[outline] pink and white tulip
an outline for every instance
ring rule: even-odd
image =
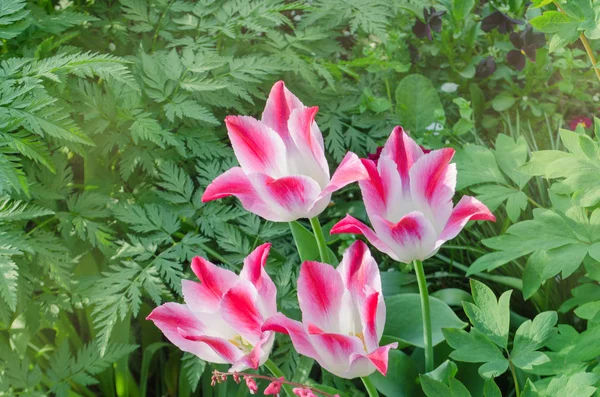
[[[307,261],[302,264],[298,284],[298,296],[300,308],[302,312],[302,322],[293,320],[280,313],[268,319],[263,326],[263,331],[275,331],[289,335],[296,350],[301,354],[314,358],[321,366],[337,376],[348,379],[367,376],[377,370],[385,375],[387,371],[389,350],[397,347],[397,342],[379,348],[385,322],[386,311],[382,293],[380,276],[378,267],[366,245],[360,241],[356,241],[345,253],[337,269],[325,263]]]
[[[371,244],[397,261],[408,263],[414,260],[424,260],[434,255],[443,243],[457,236],[469,220],[484,220],[495,221],[495,217],[483,203],[470,196],[463,196],[455,207],[452,201],[455,191],[457,173],[455,164],[450,163],[455,151],[451,148],[445,148],[425,153],[400,127],[396,127],[386,143],[377,162],[366,159],[361,159],[369,174],[369,179],[363,180],[359,183],[367,213],[373,229],[349,215],[335,225],[331,230],[331,234],[351,233],[364,235]]]
[[[221,268],[200,257],[195,257],[192,262],[192,270],[199,279],[200,283],[188,280],[182,280],[182,290],[185,303],[181,304],[172,302],[166,303],[154,309],[147,318],[153,321],[169,340],[182,350],[191,353],[208,362],[232,364],[231,371],[239,371],[249,368],[256,369],[268,359],[274,340],[274,333],[261,330],[264,320],[277,313],[276,300],[276,287],[264,268],[271,245],[267,243],[258,247],[244,260],[244,264],[239,276],[229,270]]]
[[[311,218],[320,214],[330,202],[331,194],[350,183],[367,177],[367,173],[358,157],[353,153],[348,152],[331,178],[329,168],[326,158],[322,135],[314,119],[318,109],[317,107],[307,107],[279,81],[272,88],[260,121],[248,116],[228,116],[225,120],[229,137],[240,166],[232,168],[215,179],[207,188],[202,197],[202,201],[206,202],[229,196],[237,197],[245,209],[270,221],[285,222],[296,220],[300,218]]]

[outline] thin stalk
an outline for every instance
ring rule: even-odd
[[[320,256],[323,263],[330,263],[329,258],[328,248],[325,239],[318,217],[310,218],[310,224],[311,224],[318,247]]]
[[[364,385],[366,390],[369,397],[377,397],[379,396],[378,392],[376,388],[372,382],[368,377],[361,377],[361,379]]]
[[[423,265],[420,260],[416,260],[413,262],[418,283],[422,314],[424,339],[425,363],[426,372],[431,372],[434,368],[434,362],[432,338],[432,332],[429,297]]]
[[[516,397],[520,397],[520,392],[518,383],[518,379],[517,377],[515,368],[510,357],[510,355],[507,351],[510,370],[511,371],[514,383],[516,395]]]

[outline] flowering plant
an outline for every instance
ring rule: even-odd
[[[465,195],[453,209],[452,199],[456,182],[456,168],[450,162],[455,151],[449,148],[432,151],[422,150],[400,127],[396,127],[376,159],[360,159],[351,152],[346,155],[334,175],[330,178],[321,135],[314,118],[318,109],[305,107],[285,86],[282,81],[272,87],[261,121],[245,116],[228,116],[226,123],[232,145],[240,164],[219,176],[208,186],[202,197],[204,202],[232,195],[240,200],[245,209],[272,221],[291,221],[301,218],[311,218],[322,262],[303,261],[297,285],[302,321],[292,319],[276,310],[276,287],[265,270],[270,244],[259,246],[246,258],[239,276],[196,256],[192,262],[192,269],[201,283],[184,280],[182,286],[185,304],[167,303],[157,308],[148,316],[174,345],[209,362],[231,364],[230,373],[214,373],[213,382],[225,381],[230,374],[239,383],[239,371],[266,364],[274,375],[264,394],[277,394],[282,387],[288,395],[313,396],[314,392],[328,396],[324,391],[294,383],[281,377],[280,372],[268,359],[274,340],[274,332],[288,334],[296,350],[301,354],[314,359],[326,370],[342,378],[361,377],[370,396],[376,396],[377,392],[368,376],[377,371],[386,376],[389,351],[398,347],[397,341],[380,346],[386,321],[386,310],[378,265],[364,242],[357,241],[347,249],[336,269],[326,262],[330,260],[317,217],[327,206],[333,192],[354,181],[359,181],[366,209],[375,231],[350,216],[337,223],[330,233],[362,233],[371,244],[395,260],[416,263],[421,289],[427,370],[432,370],[431,320],[421,261],[433,255],[445,241],[454,238],[469,220],[495,220],[494,216],[481,202]],[[244,379],[251,393],[258,392],[257,375],[245,374]]]

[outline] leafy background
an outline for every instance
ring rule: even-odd
[[[348,149],[364,157],[382,144],[394,125],[402,124],[425,147],[453,146],[458,150],[459,190],[476,195],[496,213],[497,224],[473,224],[426,263],[434,316],[437,371],[424,376],[420,311],[412,269],[379,255],[388,310],[387,338],[401,342],[402,349],[391,353],[389,378],[372,375],[378,390],[387,396],[515,396],[515,380],[524,396],[592,396],[600,377],[600,284],[600,144],[593,128],[568,128],[571,118],[592,116],[598,106],[598,82],[578,37],[582,31],[596,48],[598,2],[572,0],[562,12],[545,0],[528,9],[525,1],[479,2],[472,0],[439,1],[434,7],[446,10],[441,31],[431,41],[418,39],[411,30],[427,1],[335,0],[292,1],[75,0],[2,0],[0,12],[0,396],[134,396],[161,395],[244,396],[248,390],[231,382],[210,387],[212,366],[171,346],[145,317],[158,303],[180,299],[180,279],[192,277],[188,263],[197,254],[238,271],[242,258],[261,242],[274,242],[268,268],[279,289],[279,307],[291,316],[298,316],[294,285],[300,261],[286,224],[269,223],[244,211],[234,199],[202,204],[199,198],[209,181],[236,163],[222,121],[228,113],[259,116],[272,83],[281,79],[307,104],[320,106],[317,117],[332,165],[339,162]],[[530,22],[549,37],[549,44],[537,50],[537,59],[518,72],[504,61],[512,47],[507,34],[482,31],[481,19],[497,10]],[[364,395],[360,383],[337,379],[296,354],[287,339],[279,337],[272,356],[289,378],[351,396]],[[341,192],[320,219],[328,227],[347,212],[365,219],[358,188],[352,185]],[[476,67],[490,55],[498,65],[491,76],[481,77]],[[329,237],[330,247],[339,255],[352,241],[349,236]],[[456,84],[456,89],[441,89],[445,82]]]

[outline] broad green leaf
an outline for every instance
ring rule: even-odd
[[[453,378],[450,378],[447,385],[426,375],[420,375],[420,381],[424,392],[427,397],[471,397],[471,395],[466,387],[459,381]]]
[[[461,149],[457,151],[455,158],[458,170],[457,181],[457,189],[463,189],[470,186],[482,183],[489,183],[506,184],[507,182],[497,164],[493,152],[485,147],[468,144]]]
[[[492,101],[492,106],[495,111],[501,112],[507,110],[515,104],[516,100],[511,94],[505,92],[501,92],[500,94],[495,97]]]
[[[311,232],[298,222],[296,221],[290,223],[290,229],[295,241],[301,261],[313,260],[314,261],[321,261],[317,243],[314,236]],[[336,265],[339,263],[336,256],[328,246],[330,264]]]
[[[550,382],[546,390],[546,395],[554,397],[590,397],[596,392],[597,388],[594,386],[600,378],[598,374],[582,372],[569,376],[563,375],[553,378]]]
[[[509,217],[512,222],[517,222],[520,217],[522,211],[527,208],[528,200],[527,195],[521,191],[511,187],[500,185],[487,184],[476,187],[472,187],[472,191],[476,194],[478,199],[482,201],[491,211],[495,211],[502,203],[506,202],[506,210]]]
[[[395,94],[396,102],[396,115],[406,129],[415,134],[420,134],[424,132],[426,127],[437,120],[444,115],[444,111],[436,89],[428,78],[418,74],[412,74],[402,79],[396,88]]]
[[[470,332],[468,333],[460,329],[449,329],[445,328],[443,332],[447,342],[451,347],[455,349],[449,356],[453,359],[459,361],[478,363],[485,363],[479,369],[479,373],[482,377],[487,378],[499,376],[507,370],[508,366],[508,361],[504,356],[496,344],[475,328],[471,328]]]
[[[483,397],[503,397],[499,388],[492,378],[490,378],[485,381],[483,393]]]
[[[457,365],[453,362],[449,360],[446,360],[435,369],[432,371],[424,375],[430,378],[447,384],[449,379],[454,377],[457,373],[458,369]]]
[[[528,146],[524,137],[520,136],[516,141],[509,137],[503,134],[499,134],[496,140],[494,154],[499,167],[503,172],[509,176],[514,183],[522,189],[526,185],[530,178],[531,177],[517,170],[527,161]]]
[[[511,359],[514,365],[520,368],[527,370],[532,369],[534,365],[539,365],[550,360],[544,353],[537,352],[544,344],[554,331],[554,327],[558,318],[556,312],[551,311],[538,314],[533,320],[528,320],[521,325],[517,330],[514,339],[513,348],[511,352]]]
[[[491,289],[481,282],[470,279],[472,294],[474,303],[464,302],[463,307],[472,324],[498,346],[502,348],[507,348],[510,318],[510,298],[512,291],[505,291],[497,301],[495,295]]]
[[[420,298],[419,294],[411,293],[392,296],[385,299],[387,313],[402,313],[402,315],[387,317],[384,332],[385,335],[392,336],[408,343],[414,346],[424,348],[423,331]],[[442,333],[442,328],[463,328],[467,325],[459,319],[451,308],[442,301],[434,297],[430,297],[430,306],[432,325],[432,338],[434,347],[445,339]]]

